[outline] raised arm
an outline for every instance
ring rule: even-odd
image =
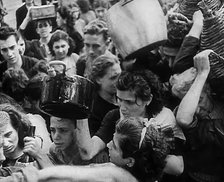
[[[203,16],[201,11],[196,11],[193,16],[193,24],[189,32],[184,39],[180,49],[175,59],[173,67],[173,73],[181,73],[189,68],[193,66],[193,57],[195,56],[199,49],[200,40],[200,36],[203,28]]]
[[[88,119],[84,119],[82,120],[77,120],[77,136],[76,134],[77,139],[77,143],[79,147],[80,154],[83,160],[89,160],[91,159],[102,150],[106,147],[106,144],[97,136],[93,136],[91,139],[88,123]]]
[[[201,52],[194,57],[194,65],[197,69],[197,75],[192,85],[189,90],[183,98],[180,104],[178,109],[176,118],[178,123],[183,127],[188,128],[192,122],[196,111],[198,107],[199,100],[205,83],[207,78],[210,71],[210,67],[208,55],[210,54],[211,50],[206,50]]]

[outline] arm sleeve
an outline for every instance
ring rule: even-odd
[[[119,110],[117,109],[115,110],[111,110],[113,111],[108,112],[104,118],[100,128],[99,129],[96,133],[95,135],[97,136],[104,141],[105,144],[109,143],[113,138],[113,134],[115,133],[115,129],[116,123],[119,119],[120,117]]]
[[[199,43],[200,43],[199,39],[191,36],[186,36],[184,40],[178,53],[174,62],[173,69],[172,67],[173,73],[173,74],[177,73],[181,73],[189,68],[194,66],[193,63],[193,57],[195,56],[199,49]]]

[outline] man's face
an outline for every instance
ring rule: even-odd
[[[1,53],[4,58],[8,63],[9,64],[11,65],[17,63],[17,61],[18,61],[20,57],[18,44],[14,35],[12,35],[7,38],[9,39],[4,40],[0,40],[0,45]]]
[[[15,152],[17,151],[19,138],[18,136],[18,132],[14,129],[10,122],[6,123],[8,124],[3,125],[0,129],[0,133],[2,133],[3,141],[3,146],[4,154],[5,156],[10,158],[10,156],[14,156],[16,155]]]
[[[40,38],[47,38],[50,34],[52,30],[52,27],[47,20],[40,20],[42,21],[38,21],[37,24],[36,32],[39,34]]]
[[[104,40],[103,35],[104,34],[97,34],[99,35],[95,34],[93,35],[87,34],[85,34],[84,37],[85,50],[87,55],[90,59],[90,60],[94,60],[95,59],[101,55],[103,55],[105,52],[107,48],[107,42]]]
[[[107,69],[106,73],[103,77],[98,79],[97,81],[100,86],[100,88],[101,90],[106,92],[110,94],[114,94],[116,93],[116,89],[115,85],[119,75],[120,75],[121,71],[120,65],[121,64],[117,63]]]
[[[72,144],[73,144],[74,139],[75,135],[75,127],[73,121],[68,119],[53,117],[51,117],[50,121],[50,125],[51,135],[54,143],[56,147],[57,148],[61,150],[65,150],[67,148]]]
[[[103,7],[99,7],[95,9],[95,11],[97,18],[102,19],[100,20],[105,20],[106,12],[107,14],[107,9]]]

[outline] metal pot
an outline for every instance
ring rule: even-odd
[[[133,58],[142,53],[147,52],[155,48],[167,40],[167,30],[165,17],[159,2],[156,0],[121,0],[114,5],[108,10],[107,15],[107,22],[111,38],[116,47],[123,58]]]
[[[68,77],[65,73],[66,69],[66,65],[61,61],[51,61],[49,64],[50,66],[55,65],[63,65],[63,73],[59,73],[51,77],[49,76],[45,78],[43,82],[42,95],[40,106],[41,109],[48,114],[61,118],[80,119],[86,118],[89,113],[90,113],[92,109],[94,89],[94,85],[91,81],[86,78],[76,75],[72,77]]]

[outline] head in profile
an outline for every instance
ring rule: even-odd
[[[164,134],[160,132],[157,128],[152,125],[148,125],[143,118],[130,117],[122,120],[117,124],[115,133],[112,141],[107,145],[109,149],[110,161],[118,166],[126,169],[134,175],[138,180],[143,181],[155,181],[160,179],[163,170],[165,165],[165,159],[169,151],[169,144],[166,142]]]

